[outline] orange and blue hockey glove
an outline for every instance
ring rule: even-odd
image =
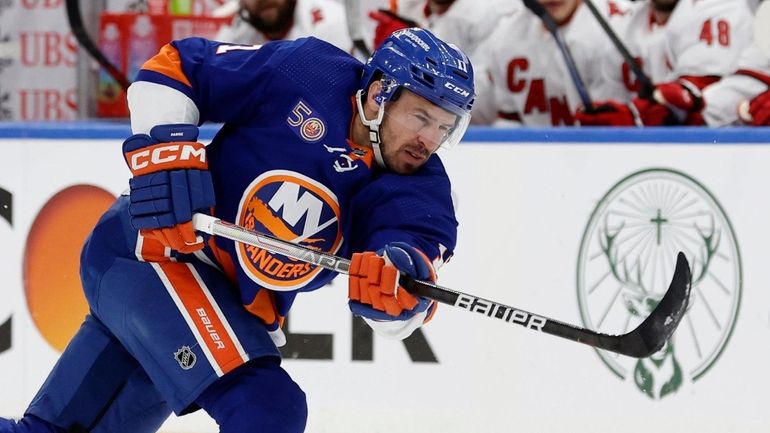
[[[197,141],[199,129],[194,125],[184,124],[154,126],[149,134],[136,134],[128,138],[123,144],[124,157],[133,175],[130,181],[130,198],[129,213],[132,226],[141,231],[144,236],[154,238],[166,246],[181,253],[191,253],[204,247],[204,239],[193,230],[192,215],[196,212],[209,212],[215,203],[213,185],[207,162],[205,146]]]
[[[407,320],[435,306],[432,300],[411,294],[398,283],[402,273],[416,279],[432,282],[436,280],[436,275],[430,260],[419,250],[403,242],[391,242],[377,252],[356,253],[352,255],[349,279],[349,306],[354,315],[380,321]]]

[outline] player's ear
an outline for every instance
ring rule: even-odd
[[[382,88],[382,84],[380,80],[374,80],[369,86],[367,91],[366,102],[366,107],[376,112],[377,112],[382,99],[380,95]]]

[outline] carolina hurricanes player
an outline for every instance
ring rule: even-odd
[[[271,42],[261,46],[235,45],[194,38],[171,42],[144,65],[128,92],[132,131],[121,150],[131,172],[130,195],[121,196],[99,221],[83,248],[81,274],[90,313],[18,424],[0,417],[1,433],[153,433],[172,410],[179,415],[203,409],[218,423],[221,433],[301,433],[308,417],[305,394],[280,365],[279,347],[286,342],[280,327],[298,294],[324,287],[336,274],[273,252],[214,237],[204,239],[193,230],[192,213],[204,212],[280,238],[352,259],[347,297],[350,310],[383,336],[402,339],[429,320],[435,309],[434,301],[408,293],[399,283],[401,273],[420,279],[435,280],[435,267],[450,257],[456,244],[457,226],[448,177],[435,150],[458,143],[468,125],[474,96],[472,67],[466,55],[421,28],[396,31],[364,65],[342,50],[315,38]],[[209,146],[199,143],[197,125],[205,121],[225,122]],[[420,392],[424,384],[403,382],[402,389]]]
[[[703,114],[706,124],[710,126],[737,125],[770,126],[770,77],[770,2],[766,1],[761,3],[756,11],[754,23],[754,36],[752,44],[742,53],[736,72],[704,90],[704,98],[706,102]]]
[[[482,2],[471,0],[402,0],[394,3],[394,9],[373,11],[368,15],[378,23],[375,33],[374,47],[378,45],[394,31],[411,26],[414,23],[430,30],[440,38],[459,47],[473,58],[473,54],[479,44],[489,36],[495,28],[500,19],[521,7],[520,1],[500,0],[486,0]],[[405,18],[411,21],[404,21],[400,18]]]
[[[656,85],[651,100],[645,100],[635,96],[640,86],[627,66],[613,57],[604,60],[604,72],[608,81],[623,83],[625,90],[608,101],[594,114],[580,113],[578,116],[582,125],[627,125],[702,124],[701,111],[703,107],[702,90],[734,70],[741,52],[751,41],[752,12],[745,0],[649,0],[637,5],[620,36],[633,56],[637,57],[644,71]]]
[[[218,41],[250,45],[255,44],[262,44],[269,41],[313,36],[326,41],[348,52],[352,50],[352,42],[347,32],[345,12],[341,4],[333,0],[235,0],[222,7],[237,10],[230,25],[221,28],[214,39]],[[234,4],[239,5],[235,9]]]
[[[492,106],[491,111],[496,113],[495,125],[528,125],[545,126],[574,125],[574,111],[582,104],[578,93],[571,80],[565,61],[554,40],[539,18],[527,9],[522,9],[500,21],[495,31],[476,52],[477,80],[482,80],[487,76],[491,77],[494,99],[479,99],[478,103]],[[578,71],[593,98],[605,98],[619,90],[601,81],[598,58],[601,52],[616,53],[609,44],[609,39],[603,32],[586,6],[579,0],[544,0],[540,1],[559,25],[559,29],[575,60]],[[595,1],[600,12],[612,22],[622,19],[627,9],[627,3],[609,0]],[[477,89],[483,86],[477,82]]]
[[[520,0],[407,0],[395,1],[391,0],[388,8],[370,12],[369,17],[377,23],[374,32],[374,46],[376,47],[394,31],[415,25],[429,29],[442,39],[457,46],[467,53],[475,65],[483,63],[483,57],[476,55],[476,50],[494,31],[501,19],[512,14],[523,7]],[[477,95],[472,119],[475,124],[488,124],[492,122],[495,114],[490,103],[484,102],[492,99],[492,90],[487,79],[477,75],[476,91]]]

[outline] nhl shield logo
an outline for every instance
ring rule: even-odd
[[[182,346],[179,350],[174,353],[174,357],[180,366],[184,370],[189,370],[195,365],[196,361],[196,356],[189,346]]]

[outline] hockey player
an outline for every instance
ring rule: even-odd
[[[742,53],[738,63],[738,69],[732,74],[705,89],[703,93],[705,104],[703,115],[705,123],[710,126],[742,125],[765,126],[770,126],[770,71],[770,28],[767,24],[770,20],[770,2],[765,1],[759,5],[755,5],[754,33],[752,42]]]
[[[477,81],[491,76],[494,99],[479,99],[480,104],[491,104],[491,107],[477,108],[486,112],[492,111],[497,115],[494,124],[502,126],[526,125],[531,126],[553,126],[574,125],[574,112],[582,103],[564,59],[554,39],[538,17],[526,8],[500,21],[495,31],[477,51]],[[575,61],[578,73],[582,78],[588,92],[593,98],[602,99],[620,90],[618,83],[614,88],[600,81],[599,57],[601,52],[616,55],[607,38],[586,6],[579,0],[542,0],[541,3],[559,25],[559,30]],[[611,0],[600,0],[595,2],[598,9],[611,23],[624,17],[628,6],[626,2]],[[477,88],[483,88],[482,83],[477,83]]]
[[[471,0],[401,0],[393,10],[381,10],[373,11],[368,15],[377,22],[374,41],[374,47],[378,46],[393,32],[400,29],[410,27],[415,24],[430,30],[444,41],[456,45],[471,56],[481,42],[485,40],[495,29],[500,19],[512,13],[521,7],[517,1],[501,0],[489,0],[482,2]]]
[[[655,85],[652,99],[643,99],[636,96],[639,86],[628,67],[614,56],[604,60],[603,72],[608,81],[623,84],[626,90],[597,105],[602,107],[592,114],[580,113],[578,117],[582,125],[609,125],[622,126],[678,124],[702,124],[703,89],[733,71],[742,51],[751,41],[751,11],[745,0],[648,0],[639,4],[634,10],[626,28],[620,36]]]
[[[339,2],[332,0],[232,0],[221,8],[235,10],[231,24],[221,28],[214,39],[218,41],[248,45],[265,43],[269,41],[313,36],[326,41],[348,52],[352,50],[352,42],[346,30],[346,19],[343,7]]]
[[[435,267],[450,257],[456,244],[456,225],[447,174],[435,150],[458,143],[467,128],[474,95],[472,67],[463,53],[421,29],[407,29],[394,33],[365,65],[335,47],[316,38],[272,42],[262,46],[230,45],[195,38],[172,42],[146,63],[128,92],[133,134],[123,144],[124,157],[131,171],[130,195],[120,197],[91,233],[82,253],[82,281],[91,312],[18,424],[0,420],[0,432],[50,432],[139,433],[155,431],[171,412],[181,415],[203,408],[218,424],[222,433],[303,431],[307,415],[304,393],[280,366],[279,346],[286,342],[280,326],[298,293],[323,287],[335,276],[332,272],[220,238],[203,238],[192,229],[191,213],[202,212],[314,248],[352,258],[348,297],[350,309],[385,337],[403,338],[429,320],[435,309],[433,301],[409,294],[398,284],[400,272],[421,279],[435,280]],[[197,142],[197,124],[206,121],[225,122],[223,127],[208,147]]]
[[[512,14],[523,7],[519,0],[487,0],[480,2],[473,0],[403,0],[390,3],[394,6],[390,9],[382,9],[370,12],[368,16],[377,23],[374,33],[374,47],[379,46],[392,32],[415,25],[429,29],[441,39],[457,46],[469,55],[475,65],[483,63],[484,59],[476,55],[475,51],[494,31],[501,19]],[[477,98],[473,115],[473,123],[488,124],[494,120],[494,114],[491,110],[491,103],[484,102],[492,99],[492,89],[485,77],[476,77],[483,78],[476,83]]]

